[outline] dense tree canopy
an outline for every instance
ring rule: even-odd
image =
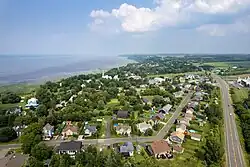
[[[21,98],[21,97],[16,94],[12,92],[5,92],[3,93],[2,93],[0,97],[2,104],[15,103],[16,103],[20,102]]]

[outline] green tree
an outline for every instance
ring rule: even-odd
[[[30,156],[27,162],[24,166],[25,167],[44,167],[44,166],[43,162],[42,162],[31,156],[31,158]]]
[[[48,111],[46,106],[44,104],[40,104],[42,105],[39,105],[37,109],[36,108],[37,116],[42,117],[43,116],[47,116],[48,115]]]
[[[41,161],[48,159],[49,159],[50,156],[52,152],[52,149],[49,147],[43,142],[40,143],[34,146],[31,150],[31,155],[37,159]]]
[[[16,103],[20,102],[21,98],[21,97],[16,94],[12,92],[6,92],[2,93],[0,97],[2,98],[0,98],[2,103],[5,104],[12,103]]]
[[[7,142],[16,138],[17,138],[17,135],[13,128],[9,127],[4,127],[0,129],[0,142]]]
[[[22,143],[22,147],[21,147],[24,153],[28,154],[30,153],[32,148],[37,144],[42,141],[42,126],[38,123],[32,123],[34,124],[30,124],[26,129],[25,128],[22,135],[20,139],[21,143]]]
[[[153,134],[153,130],[149,128],[149,129],[146,130],[144,134],[146,136],[152,136]]]
[[[104,109],[105,105],[105,104],[103,100],[99,100],[97,105],[97,109],[102,110]]]

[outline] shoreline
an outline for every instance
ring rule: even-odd
[[[23,85],[21,84],[28,85],[39,85],[49,81],[56,82],[62,79],[71,77],[83,74],[100,73],[103,71],[107,71],[113,68],[115,68],[125,66],[128,64],[134,63],[138,63],[134,60],[132,60],[125,57],[120,57],[121,59],[121,61],[113,64],[107,65],[105,65],[100,68],[98,67],[94,69],[90,69],[85,71],[65,72],[60,72],[56,74],[49,76],[43,76],[38,79],[34,78],[30,79],[26,79],[22,81],[10,82],[3,82],[5,81],[0,82],[0,87],[10,86],[15,85]]]

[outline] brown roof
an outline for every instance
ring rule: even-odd
[[[72,126],[69,125],[67,126],[63,129],[63,132],[65,132],[69,130],[71,130],[73,132],[77,132],[78,131],[78,127],[71,125]]]
[[[157,154],[165,152],[171,151],[171,150],[167,142],[163,140],[157,140],[159,141],[154,141],[151,145],[152,149],[155,155],[156,154]]]
[[[173,146],[173,150],[174,150],[178,152],[182,152],[184,148],[180,146],[176,145]]]
[[[182,140],[184,140],[185,136],[184,133],[178,132],[174,131],[176,132],[172,132],[171,135],[172,136],[177,136],[178,137]]]

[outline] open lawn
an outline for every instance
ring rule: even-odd
[[[240,102],[241,102],[248,97],[248,91],[250,91],[246,88],[236,89],[238,88],[233,88],[234,92],[235,93],[231,95],[233,99],[233,100],[235,103]]]
[[[197,158],[197,151],[202,147],[202,143],[197,141],[194,141],[190,139],[187,139],[185,143],[182,144],[182,145],[185,149],[183,154],[174,154],[174,158],[171,160],[159,160],[160,167],[161,166],[180,167],[205,167],[205,166],[200,159]]]
[[[202,74],[205,72],[201,71],[196,71],[198,72],[194,72],[180,73],[175,73],[163,74],[149,75],[147,76],[148,78],[153,77],[162,77],[160,76],[164,77],[173,78],[173,77],[187,74]]]
[[[17,103],[15,104],[0,104],[0,109],[7,109],[19,106],[19,104]]]
[[[10,91],[16,93],[20,95],[22,95],[30,93],[35,90],[35,89],[39,87],[39,85],[31,84],[15,84],[11,85],[0,85],[0,93],[6,91]]]

